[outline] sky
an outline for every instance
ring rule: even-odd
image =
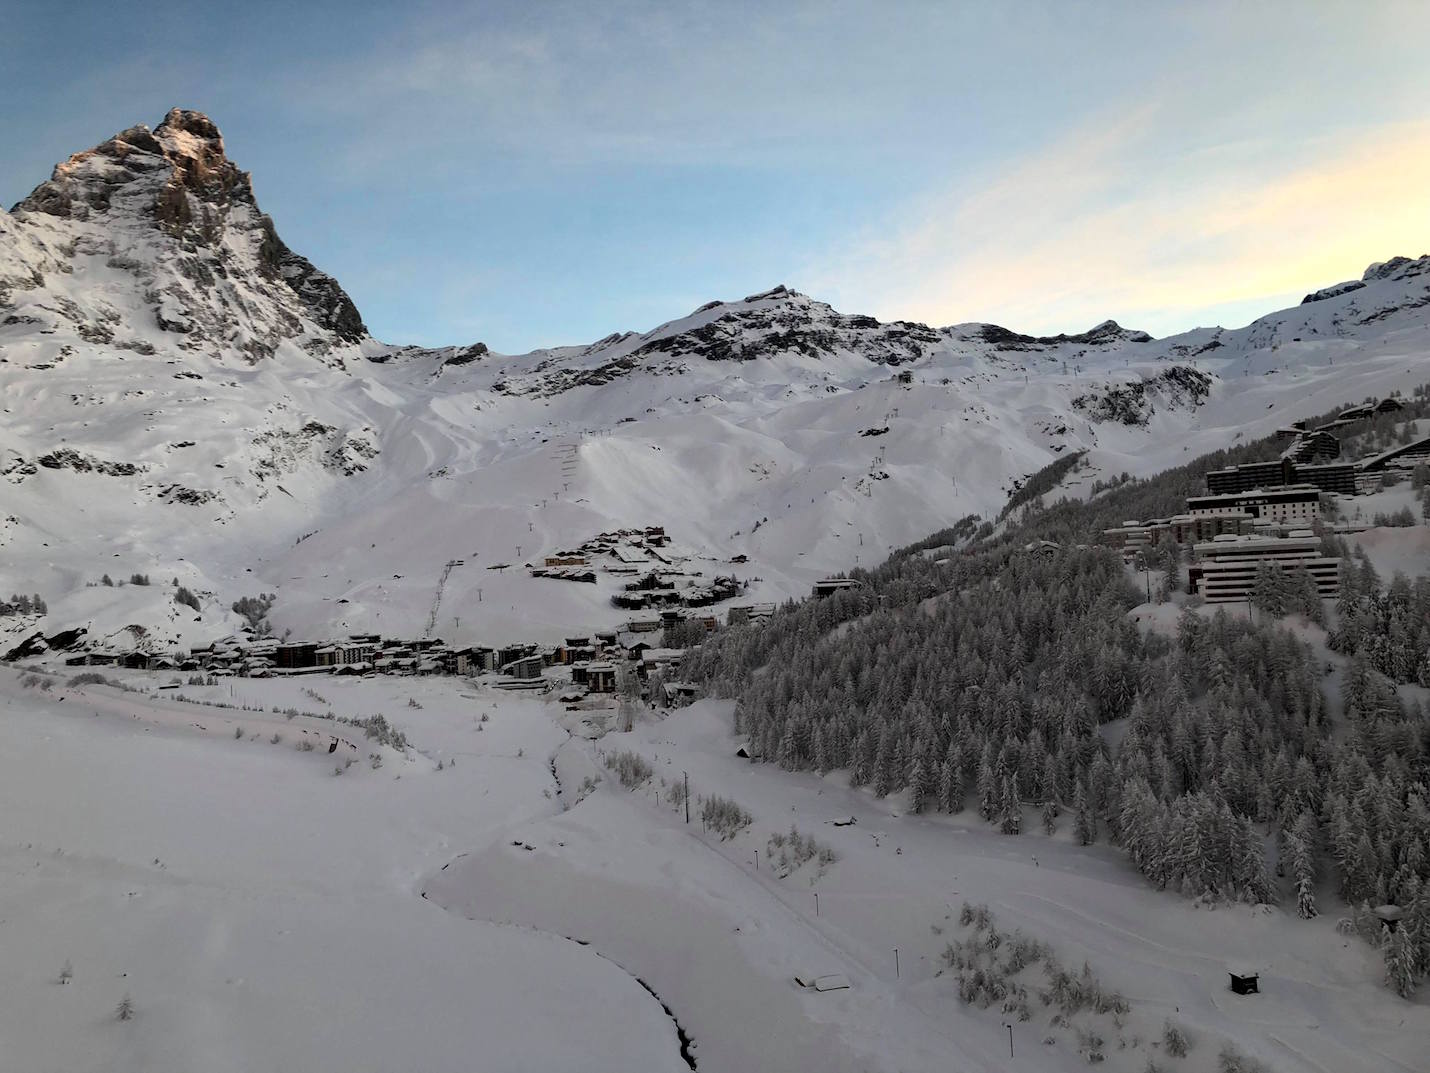
[[[287,243],[341,280],[378,339],[435,345],[483,341],[499,353],[594,340],[614,331],[647,329],[716,298],[733,299],[783,283],[847,311],[940,325],[985,320],[1033,334],[1083,330],[1107,318],[1160,336],[1214,322],[1235,327],[1389,257],[1430,251],[1430,70],[1424,63],[1430,8],[1426,3],[1117,3],[719,2],[387,2],[21,3],[6,14],[0,40],[0,100],[6,101],[0,203],[12,206],[66,157],[140,121],[154,127],[174,105],[209,113]]]

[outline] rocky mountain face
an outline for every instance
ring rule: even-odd
[[[1414,259],[1402,256],[1395,257],[1386,262],[1378,262],[1368,267],[1361,279],[1348,281],[1320,289],[1305,296],[1302,301],[1303,305],[1345,295],[1362,289],[1369,283],[1384,281],[1408,283],[1430,273],[1430,254]],[[1402,302],[1386,308],[1391,312],[1401,308],[1415,308],[1415,305],[1406,306]],[[1389,315],[1376,309],[1369,315]],[[1430,285],[1425,292],[1430,296]]]
[[[1160,340],[1108,321],[1084,332],[1039,337],[980,322],[941,327],[848,314],[784,286],[708,305],[647,331],[618,333],[591,344],[502,356],[480,343],[440,348],[394,346],[372,339],[353,301],[334,279],[285,245],[208,117],[176,108],[153,130],[136,126],[65,162],[0,222],[0,590],[42,593],[50,607],[46,630],[143,631],[156,643],[233,629],[228,603],[258,591],[278,594],[274,623],[317,635],[343,629],[414,632],[440,607],[460,609],[461,641],[590,629],[611,620],[610,591],[532,578],[514,566],[618,528],[663,525],[709,576],[740,558],[752,600],[807,593],[810,578],[872,561],[969,513],[995,516],[1012,487],[1057,457],[1084,452],[1067,485],[1076,495],[1100,476],[1150,472],[1304,415],[1430,380],[1430,259],[1397,258],[1240,329],[1205,328]],[[151,589],[94,587],[105,571],[169,577],[200,596],[202,614]]]
[[[145,329],[156,328],[176,350],[242,355],[254,361],[271,357],[282,343],[293,343],[314,356],[330,356],[340,344],[361,342],[368,334],[357,309],[336,281],[284,244],[254,198],[250,177],[227,158],[219,129],[201,113],[174,108],[156,129],[134,126],[57,166],[52,176],[0,219],[0,306],[6,322],[100,346],[140,350],[157,344]],[[62,360],[62,343],[52,356]],[[48,287],[47,281],[74,285]]]

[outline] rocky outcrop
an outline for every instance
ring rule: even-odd
[[[143,467],[127,462],[112,462],[84,454],[71,448],[61,448],[39,456],[36,460],[39,466],[54,470],[68,469],[78,473],[97,473],[109,476],[132,476],[143,471]]]
[[[1364,282],[1387,280],[1400,280],[1412,278],[1430,273],[1430,255],[1423,255],[1414,259],[1403,256],[1396,256],[1385,262],[1378,262],[1368,266],[1362,278]]]
[[[1320,289],[1305,296],[1300,303],[1303,305],[1326,300],[1364,288],[1366,284],[1362,281],[1348,281]]]
[[[1188,366],[1177,365],[1163,371],[1154,377],[1130,382],[1109,384],[1098,390],[1080,395],[1072,400],[1072,406],[1093,421],[1114,422],[1130,426],[1145,426],[1157,410],[1156,403],[1160,401],[1168,408],[1192,410],[1200,405],[1210,392],[1212,378],[1206,374]]]
[[[1000,350],[1017,351],[1040,350],[1066,343],[1102,346],[1125,342],[1152,342],[1154,337],[1144,331],[1124,329],[1115,320],[1106,320],[1086,332],[1051,336],[1033,336],[1016,333],[997,325],[979,325],[979,338]]]
[[[368,331],[355,305],[336,279],[316,267],[306,258],[292,251],[277,235],[270,217],[262,216],[264,236],[261,252],[262,262],[298,295],[313,320],[345,342],[357,342],[368,336]]]

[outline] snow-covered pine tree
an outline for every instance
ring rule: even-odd
[[[1395,928],[1383,937],[1383,947],[1387,986],[1402,998],[1410,998],[1414,993],[1416,985],[1416,954],[1410,936],[1405,928]]]
[[[916,814],[923,813],[929,798],[929,780],[921,758],[915,755],[909,778],[909,810]]]
[[[1096,840],[1096,822],[1089,808],[1085,791],[1081,782],[1078,782],[1074,798],[1074,835],[1078,843],[1085,846],[1093,844]]]
[[[999,819],[1000,831],[1005,834],[1017,834],[1021,833],[1022,813],[1021,804],[1013,777],[1007,774],[1002,781],[999,805]]]
[[[977,780],[977,791],[979,802],[979,815],[986,821],[992,821],[997,813],[999,788],[993,769],[991,744],[985,744],[982,757],[979,764]]]
[[[1316,838],[1314,817],[1308,812],[1303,812],[1298,818],[1294,827],[1287,837],[1287,849],[1290,859],[1290,869],[1296,893],[1298,915],[1305,919],[1311,919],[1318,915],[1315,900],[1315,876],[1314,853]]]

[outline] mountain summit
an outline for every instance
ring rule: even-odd
[[[227,158],[221,133],[210,118],[199,112],[175,108],[154,131],[140,124],[68,159],[0,221],[0,234],[17,233],[14,245],[0,241],[0,294],[42,288],[58,274],[72,277],[65,303],[34,302],[30,314],[56,331],[73,330],[85,342],[114,342],[123,333],[143,334],[148,318],[161,331],[185,338],[176,342],[184,349],[235,350],[252,359],[272,356],[281,342],[294,341],[310,354],[326,354],[337,344],[360,342],[368,334],[358,310],[336,280],[287,247],[254,198],[250,176]]]

